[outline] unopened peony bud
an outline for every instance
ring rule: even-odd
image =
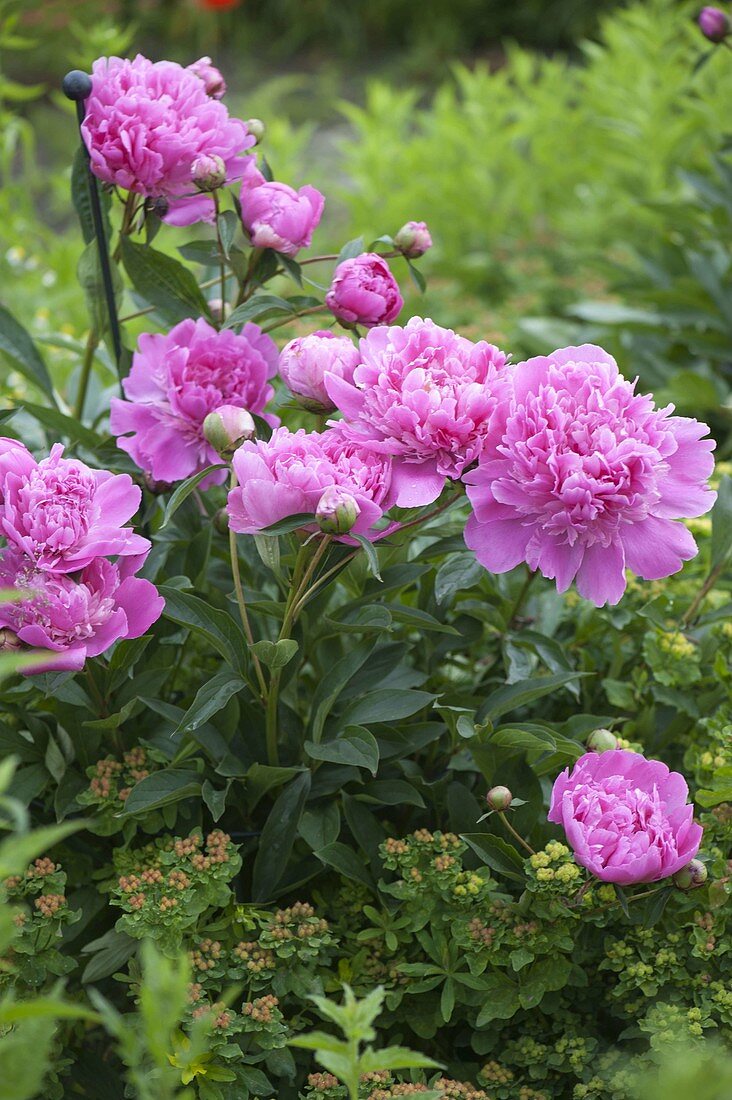
[[[684,891],[686,891],[700,887],[707,881],[708,875],[706,865],[700,860],[695,858],[673,875],[673,882],[676,887]]]
[[[608,750],[612,750],[618,748],[618,742],[617,738],[611,731],[604,728],[598,728],[591,733],[588,738],[586,743],[589,751],[600,753]]]
[[[489,790],[486,796],[486,800],[489,807],[492,811],[502,812],[510,808],[513,798],[511,791],[507,787],[499,785],[494,787]]]
[[[155,479],[148,471],[143,476],[143,481],[146,489],[154,495],[161,495],[168,492],[173,488],[172,483]]]
[[[241,443],[254,437],[255,433],[255,423],[250,413],[246,410],[236,406],[224,405],[207,415],[203,422],[203,436],[221,457],[230,457]]]
[[[704,7],[700,13],[698,19],[698,24],[704,36],[713,43],[720,43],[729,35],[732,28],[729,17],[720,9],[712,7]]]
[[[169,200],[164,196],[158,196],[148,200],[149,208],[152,213],[157,217],[161,219],[165,217],[169,210],[170,206]]]
[[[316,518],[321,530],[329,534],[345,534],[352,529],[360,513],[360,509],[354,497],[346,490],[339,486],[334,485],[325,489],[319,500],[316,511]]]
[[[425,222],[409,221],[399,230],[394,239],[395,246],[406,257],[411,259],[420,257],[432,247],[432,238]]]
[[[220,508],[215,513],[213,517],[213,525],[215,530],[220,534],[227,534],[229,530],[229,520],[228,513],[226,508]]]
[[[259,144],[263,139],[266,129],[264,122],[260,119],[256,118],[249,118],[245,123],[250,134],[256,139],[256,143]]]
[[[8,628],[4,628],[0,630],[0,652],[13,652],[22,648],[22,644],[15,632]]]
[[[208,303],[209,309],[212,319],[216,322],[220,323],[224,321],[230,311],[229,303],[225,302],[220,298],[211,298]]]
[[[188,70],[198,77],[204,82],[206,93],[213,98],[220,99],[226,92],[226,83],[221,73],[212,63],[210,57],[205,56],[188,66]]]
[[[226,181],[226,166],[224,161],[218,154],[201,154],[193,161],[191,169],[191,176],[194,184],[200,191],[211,192],[221,187]]]

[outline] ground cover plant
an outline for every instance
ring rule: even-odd
[[[404,283],[424,287],[419,263],[433,243],[419,208],[403,226],[378,223],[334,253],[316,250],[326,195],[313,185],[281,180],[266,158],[266,127],[228,112],[225,78],[208,58],[182,64],[100,57],[91,74],[70,73],[64,92],[80,106],[82,143],[72,169],[72,203],[79,217],[79,275],[90,313],[82,355],[58,378],[18,317],[2,308],[0,346],[20,380],[0,444],[2,701],[0,1059],[7,1097],[64,1096],[387,1100],[407,1095],[534,1100],[634,1100],[672,1079],[721,1098],[729,1083],[729,935],[732,721],[729,561],[732,554],[732,476],[705,424],[653,399],[627,364],[592,342],[554,349],[520,362],[497,343],[467,337],[404,308]]]

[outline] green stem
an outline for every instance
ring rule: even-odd
[[[125,202],[119,236],[113,255],[113,259],[117,264],[121,258],[122,242],[123,238],[132,232],[132,225],[134,218],[137,195],[133,192],[129,192]]]
[[[98,346],[99,340],[97,332],[92,327],[88,336],[83,360],[74,410],[74,416],[77,421],[81,421],[83,413],[90,376],[95,353]]]
[[[528,596],[532,583],[538,574],[538,570],[533,571],[529,571],[515,601],[507,620],[507,631],[513,626]]]
[[[303,574],[302,569],[307,551],[307,543],[301,547],[296,560],[282,624],[277,641],[288,639],[297,614],[297,609],[316,569],[331,542],[331,536],[325,536],[320,543]],[[278,735],[278,715],[279,693],[281,678],[281,669],[273,669],[267,699],[266,722],[266,742],[268,762],[272,766],[279,766]]]
[[[230,526],[229,531],[229,543],[232,574],[237,602],[243,629],[248,643],[251,647],[255,643],[249,620],[241,580],[236,533]],[[267,687],[260,661],[255,653],[250,649],[252,659],[260,689],[262,699],[267,698]],[[232,469],[230,488],[235,489],[238,483],[234,472]]]
[[[534,849],[526,842],[510,823],[504,811],[497,811],[498,816],[507,830],[518,842],[522,847],[532,855],[536,854]]]
[[[225,317],[226,289],[226,267],[223,242],[220,230],[220,203],[218,191],[214,191],[212,194],[215,210],[215,221],[216,235],[219,253],[220,273],[221,315],[221,323],[223,324]]]
[[[263,326],[262,331],[266,333],[270,332],[277,328],[290,323],[298,318],[322,312],[328,312],[328,307],[323,304],[289,314],[285,317],[274,322],[267,326]]]
[[[726,563],[724,561],[712,569],[682,619],[682,625],[687,626],[696,619],[698,611],[703,601],[711,590],[722,572]]]
[[[120,324],[130,321],[154,312],[159,307],[155,306],[150,306],[139,310],[120,318]],[[213,278],[206,280],[199,284],[199,289],[203,291],[215,285],[220,282],[220,276],[218,275]],[[226,272],[225,278],[228,279],[231,277],[231,272]]]

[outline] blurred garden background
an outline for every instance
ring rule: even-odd
[[[409,218],[427,221],[436,244],[423,265],[429,286],[423,302],[414,286],[407,307],[476,338],[488,338],[520,356],[587,339],[603,343],[616,355],[624,372],[689,414],[708,420],[726,458],[728,442],[732,294],[728,240],[732,210],[732,164],[728,157],[732,64],[729,49],[706,42],[696,23],[699,5],[678,0],[647,0],[625,4],[602,0],[422,0],[240,0],[73,0],[0,0],[0,299],[40,341],[59,371],[71,370],[87,326],[86,307],[74,274],[82,246],[69,198],[70,163],[78,141],[73,110],[58,88],[68,68],[88,69],[97,55],[142,53],[188,63],[207,53],[227,75],[231,113],[265,121],[263,150],[279,180],[324,188],[330,197],[314,245],[323,253],[345,238],[393,233]]]

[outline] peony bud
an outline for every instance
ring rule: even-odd
[[[324,532],[330,534],[345,534],[352,529],[360,513],[360,508],[352,495],[340,486],[334,485],[325,489],[319,500],[315,514],[320,528]]]
[[[409,221],[399,230],[394,239],[394,243],[397,249],[402,252],[405,257],[412,259],[420,257],[432,247],[432,238],[425,222]]]
[[[700,887],[707,881],[708,875],[706,865],[700,860],[695,858],[673,875],[673,882],[676,887],[684,891],[686,891]]]
[[[505,786],[500,785],[494,787],[489,790],[486,796],[486,800],[490,810],[502,812],[510,808],[513,798],[511,791]]]
[[[145,472],[143,476],[143,482],[147,490],[154,495],[161,495],[169,492],[173,487],[172,483],[155,479],[150,472]]]
[[[188,70],[198,77],[204,82],[206,92],[211,98],[220,99],[226,92],[226,83],[221,73],[212,63],[210,57],[205,56],[188,66]]]
[[[220,508],[215,513],[213,517],[213,525],[215,530],[220,534],[227,534],[229,531],[229,516],[226,508]]]
[[[22,644],[15,632],[8,628],[4,628],[0,630],[0,652],[13,652],[22,648]]]
[[[219,323],[224,321],[230,311],[230,307],[228,302],[224,302],[220,297],[216,298],[211,298],[208,302],[209,311],[213,320]]]
[[[600,753],[608,750],[612,750],[618,748],[618,742],[617,738],[611,731],[604,728],[598,728],[591,733],[588,738],[586,744],[589,751]]]
[[[220,456],[225,458],[230,457],[241,443],[254,437],[255,433],[255,424],[250,412],[237,406],[223,405],[206,416],[203,422],[203,435],[206,440]]]
[[[704,7],[698,16],[698,23],[703,35],[710,41],[714,43],[720,43],[729,35],[732,28],[729,17],[720,9],[712,7]]]
[[[200,191],[209,192],[216,190],[226,182],[226,164],[218,154],[201,154],[194,159],[191,168],[191,175],[193,182]]]
[[[250,134],[256,139],[256,143],[259,144],[263,139],[266,128],[264,123],[261,119],[255,118],[249,118],[245,124]]]

